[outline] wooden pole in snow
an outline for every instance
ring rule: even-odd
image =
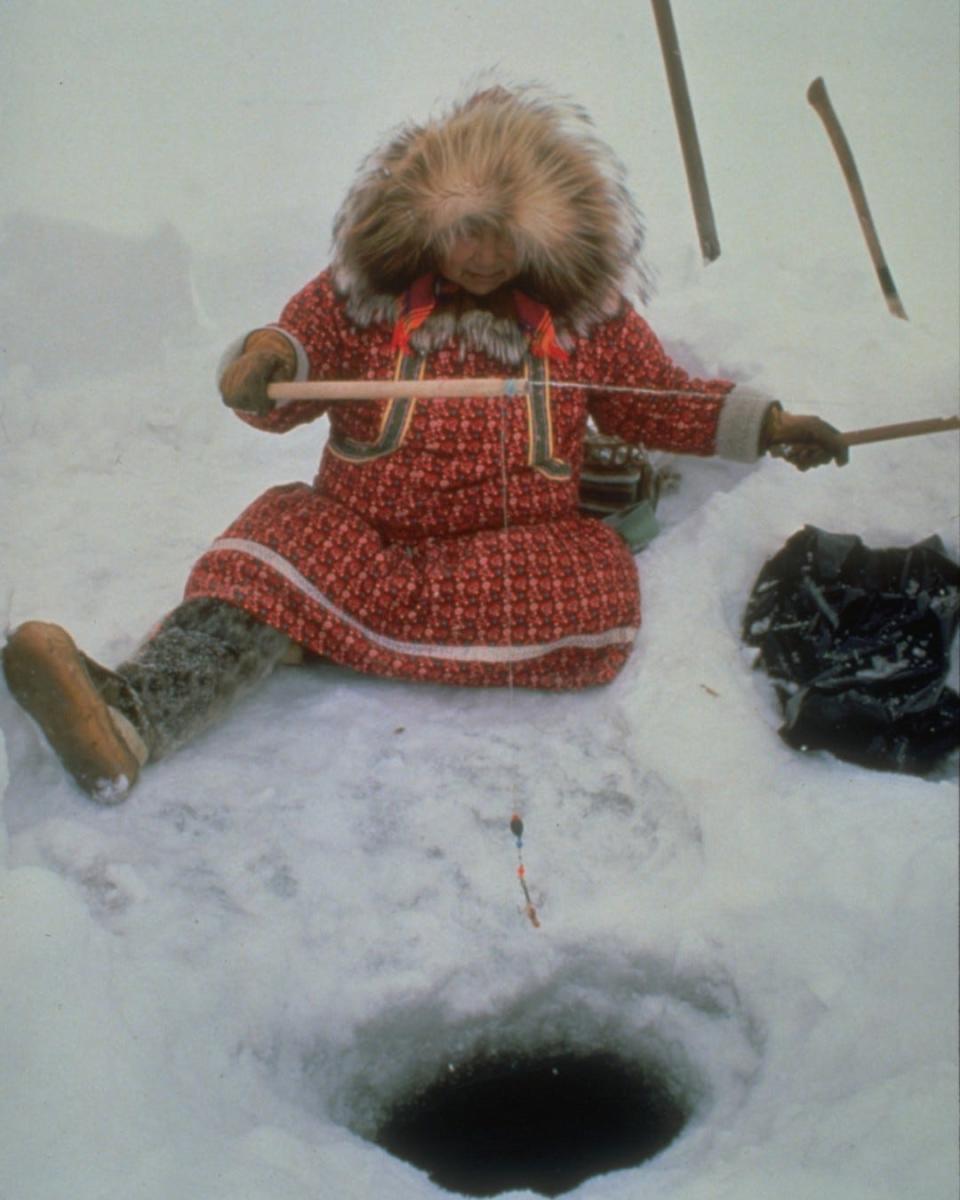
[[[821,118],[841,167],[886,303],[891,313],[901,319],[908,319],[883,252],[852,150],[831,102],[823,78],[819,77],[810,84],[807,93],[808,101]]]
[[[669,0],[651,0],[664,60],[666,71],[703,258],[708,264],[720,256],[720,248],[689,91],[686,80],[677,33]]]

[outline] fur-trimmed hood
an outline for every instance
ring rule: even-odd
[[[333,274],[353,320],[362,325],[392,318],[397,297],[418,277],[434,268],[457,236],[489,228],[511,235],[522,267],[514,285],[547,305],[562,336],[581,334],[621,310],[625,296],[645,295],[648,279],[642,259],[643,223],[625,185],[623,168],[610,149],[596,137],[589,116],[579,106],[536,89],[493,87],[477,92],[428,124],[403,126],[365,161],[335,220]],[[473,312],[472,324],[483,323],[483,315]]]

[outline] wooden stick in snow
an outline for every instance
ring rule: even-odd
[[[720,248],[689,91],[686,80],[677,33],[669,0],[651,0],[667,76],[703,258],[708,264],[720,256]]]
[[[810,84],[807,93],[807,99],[822,120],[841,166],[881,288],[890,312],[900,319],[908,319],[889,268],[886,262],[859,173],[848,141],[828,95],[823,78],[819,77]]]

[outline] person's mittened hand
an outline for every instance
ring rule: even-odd
[[[268,385],[273,382],[292,379],[297,372],[296,352],[288,339],[276,330],[257,330],[247,338],[242,354],[227,366],[220,379],[220,389],[224,404],[238,411],[264,416],[273,410],[275,403],[267,394]]]
[[[839,466],[846,465],[849,456],[848,448],[840,432],[819,417],[792,414],[774,405],[770,410],[764,424],[761,449],[765,450],[775,457],[783,458],[802,471],[834,461]]]

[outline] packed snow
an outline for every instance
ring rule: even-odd
[[[695,1105],[687,1130],[648,1164],[584,1182],[578,1200],[901,1200],[950,1200],[957,1186],[957,756],[926,780],[872,772],[783,745],[775,696],[739,640],[742,609],[761,564],[803,523],[859,534],[868,545],[907,545],[935,533],[958,556],[958,439],[951,434],[855,449],[850,466],[802,475],[771,459],[749,468],[674,459],[682,485],[661,504],[662,535],[639,557],[645,620],[635,655],[612,687],[565,695],[420,687],[362,677],[328,666],[282,670],[225,724],[146,773],[127,805],[99,809],[76,791],[33,726],[0,685],[0,785],[5,785],[0,900],[0,1194],[21,1200],[202,1197],[206,1200],[430,1200],[448,1193],[368,1140],[396,1098],[485,1045],[519,1052],[554,1042],[656,1058]],[[710,267],[701,263],[652,15],[637,3],[423,4],[423,0],[86,6],[8,0],[0,17],[4,182],[0,203],[0,442],[3,448],[0,602],[7,628],[32,617],[62,622],[96,659],[118,662],[177,599],[191,563],[241,508],[272,483],[312,477],[325,423],[275,439],[247,429],[220,405],[211,375],[221,349],[236,333],[275,316],[283,300],[324,265],[331,216],[359,160],[388,127],[425,113],[485,67],[576,95],[624,159],[647,221],[658,291],[646,314],[678,361],[744,381],[846,429],[957,411],[958,15],[952,0],[794,3],[674,1],[723,251]],[[835,159],[804,89],[823,74],[856,154],[908,323],[888,314]],[[518,809],[526,822],[524,857],[541,929],[524,918],[509,820]]]

